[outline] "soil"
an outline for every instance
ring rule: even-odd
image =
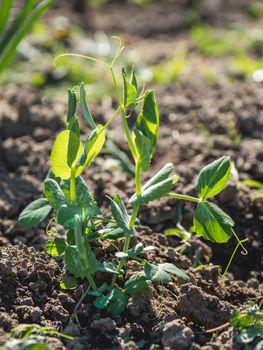
[[[71,293],[60,290],[59,281],[63,273],[62,264],[43,253],[43,246],[47,238],[44,223],[39,229],[24,230],[17,222],[18,215],[27,204],[41,195],[43,180],[49,168],[48,159],[55,135],[62,127],[62,118],[65,112],[65,104],[61,101],[48,100],[39,93],[23,86],[14,86],[0,93],[0,308],[0,349],[8,332],[16,325],[22,323],[35,323],[51,326],[75,337],[74,341],[62,341],[53,337],[46,340],[50,349],[121,349],[130,350],[140,348],[149,349],[153,343],[161,349],[203,350],[218,349],[243,349],[235,340],[235,335],[231,327],[213,334],[205,331],[228,322],[232,312],[250,300],[260,300],[259,283],[263,282],[262,255],[263,200],[251,200],[252,190],[248,188],[239,188],[237,180],[253,179],[263,183],[263,151],[262,142],[263,120],[263,91],[261,85],[243,80],[229,84],[209,84],[193,79],[170,86],[155,87],[161,113],[160,139],[149,176],[168,162],[173,162],[180,179],[177,185],[178,192],[195,195],[194,180],[202,166],[222,155],[230,155],[237,171],[229,185],[215,201],[236,221],[235,229],[240,238],[248,238],[246,245],[249,254],[244,256],[239,253],[235,258],[223,286],[219,277],[220,266],[225,267],[236,243],[233,238],[229,243],[220,245],[204,243],[202,261],[208,263],[201,269],[193,269],[194,251],[179,256],[175,249],[181,244],[177,237],[164,237],[164,229],[175,227],[178,220],[178,210],[182,210],[183,216],[182,224],[187,230],[192,226],[193,204],[164,199],[142,208],[140,215],[141,225],[131,244],[141,241],[148,245],[154,245],[155,251],[146,253],[150,262],[171,262],[191,275],[190,283],[176,278],[166,286],[152,285],[130,299],[127,309],[121,316],[112,317],[106,312],[95,309],[90,298],[86,297],[78,310],[79,328],[71,317],[82,293],[81,287]],[[138,17],[138,6],[114,2],[98,10],[91,10],[93,20],[89,25],[89,29],[120,30],[130,35],[151,37],[185,30],[188,25],[181,13],[188,9],[190,1],[181,1],[178,12],[171,11],[169,18],[164,21],[163,12],[167,6],[176,6],[173,0],[163,8],[156,2],[148,8],[147,16]],[[134,185],[132,179],[120,169],[113,169],[112,163],[99,156],[85,176],[88,184],[99,203],[107,210],[108,206],[105,196],[119,193],[126,201],[132,193]],[[223,11],[201,14],[214,23],[227,23],[235,17],[242,18],[248,2],[230,1],[235,10],[225,15],[221,1],[217,1]],[[123,151],[127,151],[127,146],[123,137],[120,124],[116,119],[109,134]],[[104,116],[110,114],[114,104],[107,106],[91,105],[95,119],[105,123]],[[125,278],[133,271],[138,271],[137,263],[130,263]],[[128,10],[132,11],[128,21],[120,20]],[[74,13],[76,21],[81,21],[83,15]],[[134,26],[135,17],[140,25]],[[150,21],[157,16],[159,21]],[[113,135],[119,135],[117,141]]]

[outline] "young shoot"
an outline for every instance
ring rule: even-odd
[[[135,235],[136,228],[139,224],[138,216],[141,206],[163,197],[192,202],[196,207],[193,220],[196,236],[218,243],[227,242],[233,234],[237,240],[239,245],[243,246],[233,230],[234,221],[209,199],[224,190],[228,181],[231,167],[229,157],[225,156],[206,166],[199,174],[196,185],[197,197],[172,192],[179,177],[174,174],[174,167],[172,163],[167,164],[145,183],[142,182],[142,174],[150,171],[151,161],[154,155],[159,133],[160,114],[154,91],[148,90],[138,93],[138,85],[134,69],[129,73],[123,68],[119,78],[123,79],[121,91],[115,71],[115,64],[124,48],[119,40],[119,47],[111,63],[107,63],[92,57],[70,54],[70,56],[83,58],[102,64],[111,76],[117,102],[117,109],[104,125],[98,124],[93,118],[87,103],[84,85],[68,91],[68,106],[64,130],[58,134],[52,148],[50,163],[51,168],[44,182],[43,198],[37,199],[26,207],[20,215],[19,220],[26,228],[34,227],[40,223],[52,212],[52,221],[49,225],[48,231],[51,236],[45,247],[46,251],[55,258],[63,259],[66,273],[61,282],[61,288],[72,289],[86,280],[90,287],[83,293],[94,297],[94,305],[99,309],[106,309],[113,314],[119,314],[124,310],[130,297],[152,283],[168,284],[172,281],[172,274],[188,281],[188,275],[171,263],[155,264],[146,260],[141,253],[148,250],[141,242],[131,247],[131,237]],[[108,197],[111,211],[111,215],[103,215],[87,185],[82,176],[102,150],[105,143],[105,132],[115,118],[119,118],[134,162],[134,192],[126,207],[122,198],[117,194],[112,198]],[[116,249],[115,255],[107,259],[98,258],[98,246],[95,242],[107,240],[115,247],[120,246],[113,241],[124,240],[122,251]],[[128,280],[125,278],[128,260],[136,260],[141,266],[141,271],[133,274]],[[90,130],[88,134],[81,138],[79,117],[75,111],[78,103],[83,116]],[[135,124],[132,129],[128,125],[127,120],[132,112],[137,115]],[[57,234],[56,225],[62,225],[65,231],[65,236],[61,237]],[[106,275],[102,283],[101,272]]]

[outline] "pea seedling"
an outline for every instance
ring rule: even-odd
[[[122,96],[118,87],[114,69],[114,65],[123,49],[121,43],[111,64],[86,56],[80,56],[99,63],[108,69],[111,75],[118,104],[116,111],[105,125],[96,124],[89,110],[83,83],[79,87],[79,102],[82,113],[91,131],[82,144],[80,133],[80,123],[76,114],[77,98],[77,89],[68,90],[68,108],[65,129],[59,133],[54,143],[50,158],[51,169],[44,182],[44,197],[36,200],[27,206],[20,215],[19,220],[26,228],[34,227],[45,219],[53,209],[54,214],[53,223],[62,225],[66,232],[66,239],[59,238],[54,227],[47,230],[54,236],[46,245],[46,251],[53,256],[63,258],[67,274],[61,282],[61,287],[69,289],[76,287],[78,281],[87,280],[89,284],[88,295],[95,297],[94,304],[98,309],[106,309],[113,314],[119,314],[124,310],[130,297],[151,283],[168,284],[171,280],[171,275],[176,275],[186,280],[190,278],[185,273],[171,263],[154,264],[141,257],[141,253],[149,248],[140,243],[130,248],[130,240],[139,224],[138,215],[141,206],[147,204],[156,199],[163,197],[194,202],[196,206],[194,217],[194,225],[197,236],[218,243],[227,242],[233,234],[238,241],[238,246],[242,244],[233,229],[234,221],[217,206],[207,200],[222,191],[228,181],[231,167],[229,157],[224,156],[205,167],[199,174],[196,185],[198,197],[194,197],[171,192],[179,177],[173,173],[173,164],[168,163],[149,180],[142,185],[141,174],[149,171],[158,139],[160,115],[154,91],[150,90],[139,93],[134,68],[129,75],[123,68],[122,73]],[[129,201],[129,209],[117,193],[113,199],[108,197],[111,209],[111,216],[103,215],[87,185],[81,175],[90,165],[101,151],[105,141],[105,131],[119,114],[135,167],[135,191]],[[116,251],[112,261],[97,259],[93,241],[125,239],[122,251]],[[123,279],[128,259],[135,260],[141,264],[141,271],[133,274],[128,280]],[[140,106],[140,112],[131,131],[126,121],[131,116],[131,111],[136,112]],[[98,272],[110,274],[101,285]]]

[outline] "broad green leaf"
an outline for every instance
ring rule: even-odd
[[[64,204],[65,204],[66,200],[65,196],[58,183],[54,180],[50,178],[44,181],[44,193],[50,205],[55,209],[57,209]]]
[[[112,214],[118,226],[126,232],[130,234],[132,234],[133,231],[132,230],[129,226],[129,217],[122,201],[119,196],[115,196],[114,200],[113,200],[109,197],[111,204],[111,208]]]
[[[74,229],[76,224],[75,216],[78,215],[81,219],[81,221],[87,220],[91,217],[98,214],[97,208],[81,208],[73,206],[69,206],[63,205],[58,209],[57,216],[57,220],[59,224],[63,225],[65,229]]]
[[[60,283],[60,288],[62,289],[73,290],[77,288],[77,282],[75,277],[74,276],[64,275],[62,278],[61,282]]]
[[[157,142],[159,131],[159,119],[160,119],[158,106],[156,100],[155,95],[153,90],[149,90],[144,96],[142,107],[142,113],[138,116],[136,124],[136,129],[143,133],[151,142],[151,155],[152,157]]]
[[[163,284],[166,284],[170,282],[171,280],[170,276],[169,275],[160,265],[156,265],[146,262],[144,269],[145,274],[148,280],[150,280],[154,282],[159,282]]]
[[[141,196],[133,195],[129,201],[130,204],[134,206],[135,205],[139,205],[149,203],[149,202],[167,195],[171,190],[172,189],[174,184],[175,184],[179,178],[175,175],[164,180],[149,187],[142,191],[142,192]]]
[[[230,157],[224,156],[219,159],[204,167],[200,172],[198,176],[197,181],[196,187],[198,191],[200,198],[204,199],[212,197],[219,193],[223,190],[227,183],[229,179],[231,168]]]
[[[172,173],[174,168],[172,163],[168,163],[161,169],[150,179],[142,186],[142,190],[145,190],[150,187],[167,179]]]
[[[142,171],[146,171],[148,170],[150,166],[151,156],[151,140],[140,131],[135,128],[133,131],[133,136],[141,164],[141,169]]]
[[[108,302],[108,297],[103,295],[101,295],[96,298],[96,299],[93,303],[95,307],[99,309],[103,309],[107,308]]]
[[[78,165],[78,172],[80,173],[87,167],[88,167],[95,158],[99,153],[101,150],[104,144],[105,140],[105,133],[104,129],[102,125],[98,124],[96,129],[93,130],[85,144],[84,148],[84,152],[82,155]]]
[[[96,129],[96,125],[93,119],[86,101],[86,94],[84,86],[84,83],[81,83],[80,88],[80,105],[82,113],[87,123],[91,128],[92,129]]]
[[[89,190],[87,185],[83,178],[80,176],[75,180],[76,194],[76,199],[78,206],[83,207],[97,207],[96,201],[95,200],[92,194]]]
[[[51,167],[54,174],[62,179],[69,179],[71,175],[71,171],[75,166],[79,157],[82,153],[83,149],[82,145],[77,135],[69,130],[65,130],[60,133],[57,137],[54,144],[52,149],[50,163],[51,161]]]
[[[134,109],[135,109],[137,102],[137,89],[135,85],[127,79],[127,77],[125,72],[123,69],[122,73],[124,86],[124,104],[125,108],[133,110]],[[133,82],[134,80],[134,72],[133,74]]]
[[[89,273],[93,275],[94,274],[96,273],[97,269],[97,262],[95,254],[92,251],[90,246],[88,244],[86,247],[86,268]]]
[[[50,255],[54,257],[57,257],[63,254],[67,246],[67,245],[64,240],[59,238],[55,238],[55,239],[47,241],[45,245],[45,251]]]
[[[57,216],[57,222],[62,225],[63,225],[65,229],[74,229],[76,224],[75,217],[77,215],[81,217],[82,217],[82,209],[77,207],[72,207],[64,205],[58,209]]]
[[[48,203],[47,199],[43,198],[40,198],[30,203],[20,214],[18,219],[21,224],[26,228],[31,228],[36,226],[44,220],[50,212],[51,211],[51,207]]]
[[[85,276],[86,272],[85,270],[85,266],[83,266],[81,259],[77,250],[76,247],[72,246],[67,246],[65,250],[64,260],[65,262],[65,269],[73,274],[76,278],[81,278],[82,280]]]
[[[69,89],[68,90],[68,102],[67,119],[67,123],[71,123],[70,122],[75,115],[76,109],[76,95],[74,91]]]
[[[125,289],[128,294],[132,295],[137,293],[148,285],[149,281],[147,281],[147,277],[145,276],[144,272],[140,272],[135,274],[125,283]]]
[[[219,207],[212,203],[206,202],[200,202],[197,207],[194,216],[194,224],[195,230],[198,236],[214,242],[222,243],[227,242],[233,233],[233,229],[234,223],[232,219],[223,211]]]
[[[183,271],[178,268],[173,264],[169,263],[163,263],[158,265],[160,268],[169,273],[174,274],[186,280],[189,280],[189,276],[183,272]]]

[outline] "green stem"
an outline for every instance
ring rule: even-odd
[[[74,167],[71,171],[70,182],[70,199],[72,203],[75,203],[76,201],[75,183],[75,170]]]
[[[141,189],[140,170],[141,172],[140,164],[136,163],[136,194],[139,195],[141,194]],[[137,218],[140,206],[138,205],[134,206],[131,217],[130,216],[129,226],[132,230],[134,226],[136,219]],[[130,239],[131,239],[131,235],[130,233],[126,235],[123,250],[124,253],[127,253],[129,249]],[[116,272],[119,273],[123,267],[126,261],[126,258],[122,258],[119,263],[117,267]],[[113,288],[115,284],[118,276],[118,274],[115,274],[112,279],[111,286]]]
[[[198,198],[186,195],[179,194],[175,193],[169,193],[165,196],[168,198],[170,198],[182,200],[189,201],[197,203],[201,202],[200,201],[200,199]]]
[[[97,290],[97,287],[92,276],[89,272],[86,272],[86,277],[92,289],[95,291]]]

